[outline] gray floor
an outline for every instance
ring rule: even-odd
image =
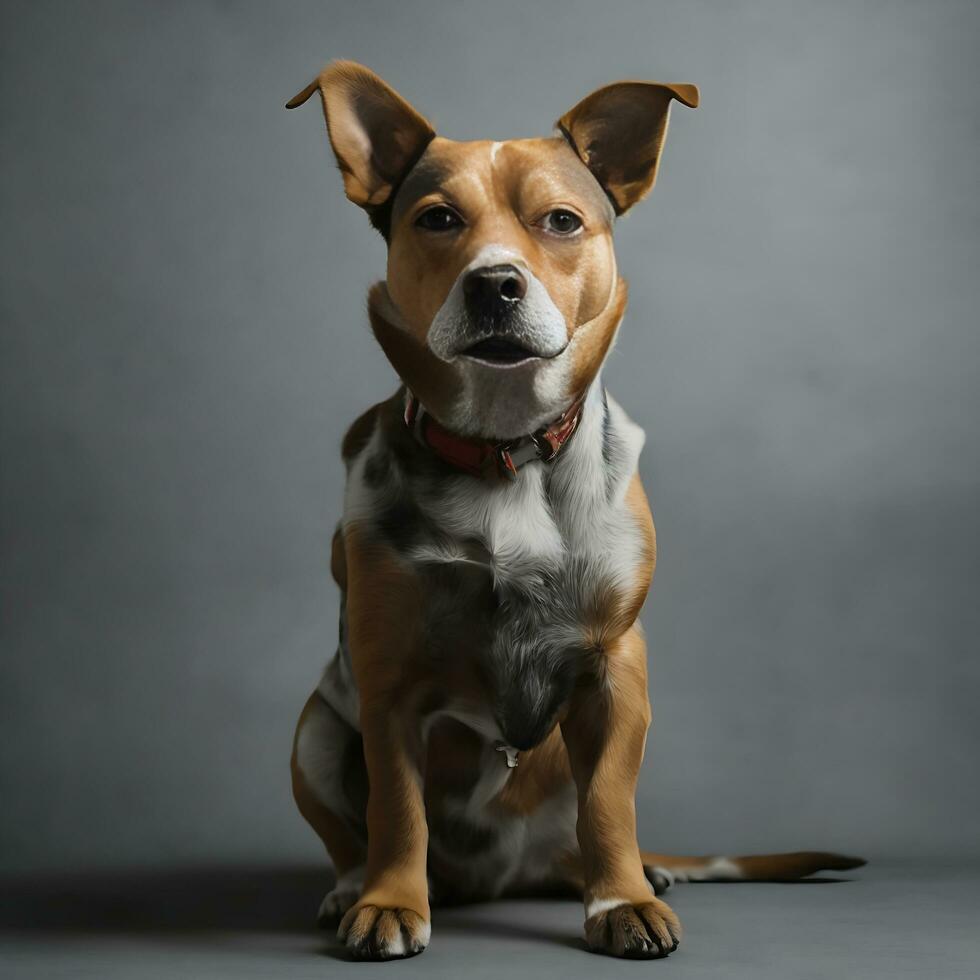
[[[512,901],[435,912],[432,945],[421,957],[394,964],[350,964],[332,938],[307,927],[328,880],[326,873],[303,869],[227,869],[0,880],[0,974],[7,980],[18,978],[214,978],[355,976],[367,980],[374,976],[487,978],[636,976],[657,972],[678,980],[689,978],[911,978],[937,980],[980,977],[980,867],[874,864],[841,880],[821,883],[677,886],[670,897],[686,928],[685,943],[665,962],[620,962],[587,954],[580,943],[580,905],[567,901]]]

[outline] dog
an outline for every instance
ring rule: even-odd
[[[645,643],[638,615],[654,574],[655,530],[636,466],[645,435],[604,388],[599,375],[623,317],[627,293],[613,250],[613,223],[654,187],[673,101],[697,108],[700,93],[694,85],[627,81],[598,89],[561,117],[551,138],[458,142],[437,136],[429,122],[373,72],[351,61],[334,62],[286,105],[294,109],[318,92],[347,198],[364,210],[387,243],[387,276],[368,292],[369,324],[403,386],[355,420],[341,445],[347,476],[342,520],[333,539],[331,567],[342,593],[339,647],[301,713],[292,747],[292,786],[298,809],[324,842],[338,879],[320,907],[320,924],[339,922],[338,935],[356,958],[383,960],[419,954],[430,940],[430,904],[482,900],[515,893],[569,891],[584,899],[587,946],[618,957],[661,958],[678,948],[681,924],[659,895],[675,880],[787,880],[864,863],[841,855],[813,852],[743,857],[678,857],[640,851],[636,837],[635,790],[650,720]]]

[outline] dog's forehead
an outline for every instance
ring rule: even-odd
[[[612,208],[602,188],[565,139],[559,136],[495,141],[488,140],[458,141],[436,136],[398,190],[394,208],[395,218],[413,203],[431,194],[491,193],[502,190],[507,194],[523,188],[573,196],[586,205],[591,204],[612,219]]]

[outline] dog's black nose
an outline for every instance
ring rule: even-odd
[[[514,265],[505,264],[474,269],[466,275],[463,284],[463,289],[466,305],[470,312],[480,318],[498,319],[510,312],[523,298],[527,291],[527,279]]]

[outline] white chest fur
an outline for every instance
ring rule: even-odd
[[[418,560],[473,561],[461,542],[477,540],[485,546],[495,586],[531,592],[542,577],[561,567],[576,566],[581,574],[605,577],[613,586],[632,573],[637,547],[636,525],[624,499],[629,481],[636,469],[645,434],[596,383],[589,395],[579,429],[553,464],[532,463],[522,468],[514,482],[490,483],[462,475],[448,480],[438,496],[426,500],[423,505],[427,517],[460,547],[423,545],[412,556]]]

